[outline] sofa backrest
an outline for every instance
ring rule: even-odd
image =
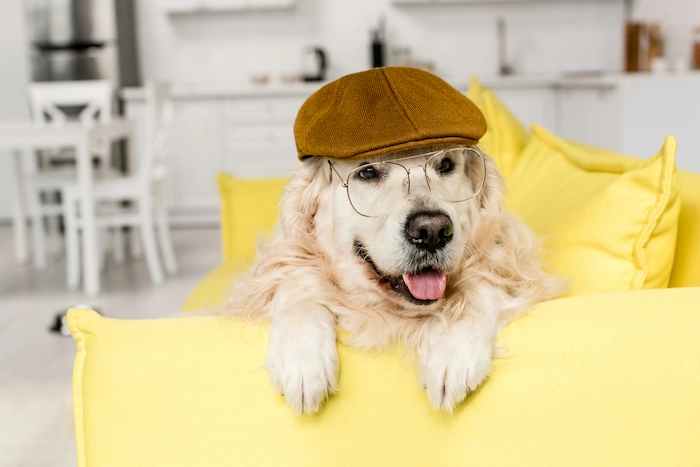
[[[678,181],[680,185],[681,208],[678,221],[678,230],[674,262],[668,287],[683,287],[700,286],[700,174],[678,170]]]

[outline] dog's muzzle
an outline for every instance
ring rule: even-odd
[[[444,295],[447,283],[447,276],[445,272],[431,268],[425,268],[412,272],[407,272],[400,275],[391,275],[382,273],[367,252],[364,246],[359,241],[354,244],[356,255],[366,262],[376,274],[379,283],[385,286],[394,293],[415,304],[422,305],[428,305],[434,303]]]

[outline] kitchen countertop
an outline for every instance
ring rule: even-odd
[[[175,98],[182,99],[214,98],[221,97],[257,97],[280,96],[308,96],[328,82],[303,83],[298,82],[288,84],[274,83],[259,85],[248,85],[220,83],[216,84],[173,84],[170,92]],[[140,87],[128,87],[120,90],[120,96],[126,100],[144,100],[144,89]]]
[[[586,88],[609,89],[614,88],[622,84],[633,83],[666,82],[680,80],[697,80],[700,84],[700,70],[674,73],[581,73],[538,75],[483,76],[479,78],[483,85],[493,89],[556,88]],[[190,99],[235,97],[240,98],[297,96],[304,97],[310,95],[329,81],[324,82],[304,83],[299,82],[287,84],[275,82],[261,85],[217,83],[203,84],[174,84],[171,91],[175,99]],[[144,100],[144,90],[140,87],[127,87],[120,91],[121,97],[127,101]],[[468,80],[443,77],[458,90],[466,90],[469,84]]]

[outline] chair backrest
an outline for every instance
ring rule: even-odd
[[[88,126],[98,120],[102,123],[108,123],[112,117],[112,104],[114,96],[112,84],[106,80],[83,80],[79,81],[45,82],[29,84],[28,91],[33,120],[39,125],[64,125],[70,118],[64,109],[71,107],[82,107],[77,116],[77,120],[81,123]]]
[[[166,174],[168,153],[167,142],[174,111],[174,104],[170,96],[170,88],[169,83],[163,81],[149,80],[145,87],[145,141],[144,152],[139,160],[138,173],[145,183],[150,183],[151,180],[164,178]]]

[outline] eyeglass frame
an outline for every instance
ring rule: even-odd
[[[332,182],[333,172],[335,172],[341,181],[341,186],[345,188],[349,203],[355,212],[359,215],[368,218],[378,218],[383,216],[370,216],[362,213],[357,210],[352,201],[348,187],[350,179],[354,172],[358,171],[367,165],[372,164],[390,164],[400,166],[406,171],[408,184],[406,195],[410,194],[411,183],[410,176],[410,171],[415,168],[422,168],[428,189],[431,195],[433,194],[430,184],[430,180],[426,170],[429,162],[435,157],[445,152],[462,149],[476,153],[482,161],[483,175],[479,188],[469,197],[461,200],[453,201],[446,200],[444,201],[456,203],[468,201],[474,198],[481,192],[485,185],[486,175],[486,161],[484,156],[481,151],[473,147],[453,147],[416,155],[403,157],[398,159],[377,161],[361,165],[355,168],[350,171],[346,180],[344,182],[343,178],[334,166],[331,160],[327,160],[330,167],[329,171],[330,175],[330,182]],[[400,161],[428,156],[425,164],[418,164],[407,167],[399,163]]]

